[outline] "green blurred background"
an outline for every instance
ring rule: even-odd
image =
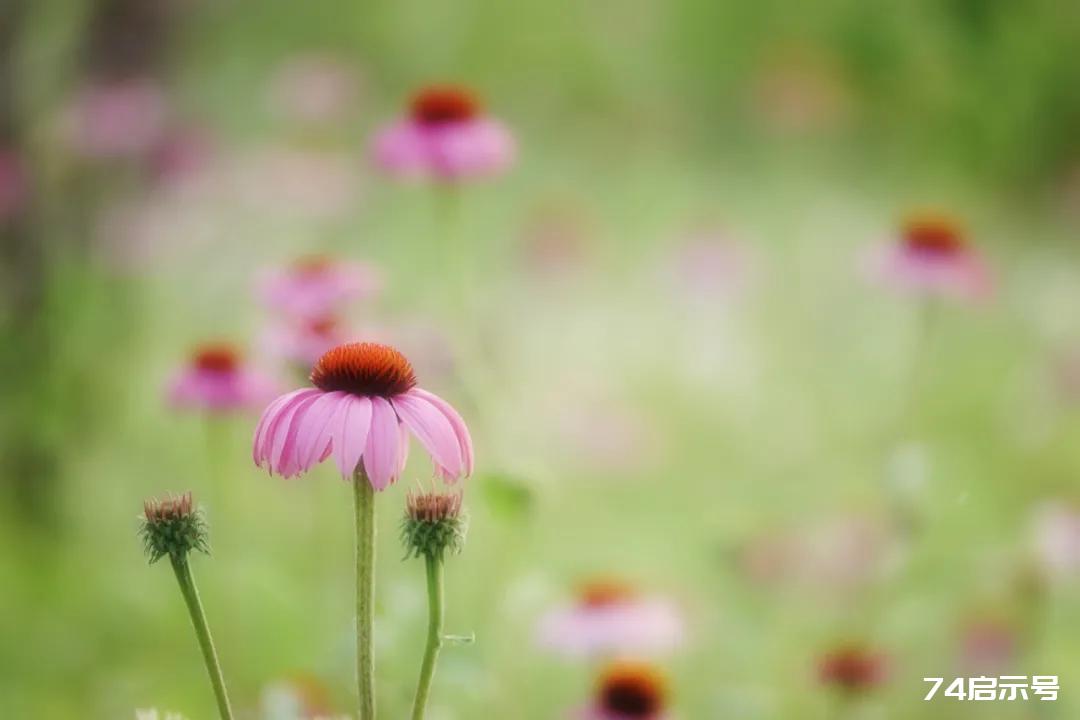
[[[344,713],[352,706],[350,491],[328,466],[294,482],[265,477],[249,461],[254,416],[207,419],[168,408],[162,387],[200,341],[224,338],[243,344],[256,362],[265,315],[251,291],[260,270],[318,252],[375,263],[387,279],[381,298],[354,308],[355,327],[397,330],[414,339],[421,384],[459,405],[476,437],[478,474],[465,486],[473,524],[466,552],[448,565],[448,631],[477,634],[477,644],[444,651],[430,717],[561,718],[588,699],[596,668],[543,654],[534,644],[535,621],[589,575],[620,575],[680,603],[690,630],[687,645],[665,661],[675,718],[1072,718],[1080,714],[1080,573],[1042,573],[1032,539],[1042,503],[1073,507],[1080,498],[1080,4],[1040,0],[734,2],[263,2],[6,0],[0,11],[0,147],[17,158],[28,189],[0,222],[3,247],[0,361],[0,718],[126,718],[149,706],[209,719],[214,705],[173,579],[165,566],[147,567],[135,534],[143,498],[191,488],[208,510],[215,556],[193,564],[240,717],[255,718],[266,687],[303,676]],[[471,84],[518,137],[521,157],[507,176],[462,188],[452,230],[431,187],[398,185],[372,169],[367,143],[421,85],[436,79]],[[945,305],[922,336],[917,305],[863,281],[856,268],[860,250],[890,235],[909,208],[930,204],[957,214],[994,268],[998,292],[984,306]],[[169,124],[197,131],[201,149],[178,181],[147,170],[147,158],[85,159],[64,140],[72,101],[87,83],[130,77],[149,79],[167,94]],[[405,481],[379,497],[378,674],[384,717],[403,717],[410,701],[425,630],[421,564],[397,560]],[[1058,703],[923,702],[923,676],[965,676],[964,640],[972,622],[992,622],[1015,646],[1003,673],[1060,675]],[[889,654],[891,679],[851,709],[816,681],[821,654],[853,638]],[[314,56],[346,77],[339,112],[330,121],[302,122],[290,112],[285,69]],[[776,537],[819,548],[825,568],[761,579],[745,559]],[[702,233],[738,250],[737,273],[721,269],[688,292],[683,252]],[[920,516],[918,532],[902,533],[893,521],[898,491]],[[449,310],[464,273],[471,283],[465,313]],[[406,480],[430,473],[417,449]]]

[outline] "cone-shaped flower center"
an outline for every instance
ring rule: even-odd
[[[856,646],[841,648],[830,653],[823,658],[820,668],[821,680],[829,684],[834,684],[848,691],[860,691],[868,689],[882,681],[885,672],[884,659],[881,655],[870,652]]]
[[[417,384],[412,366],[402,353],[389,346],[376,343],[363,342],[345,344],[329,350],[317,361],[310,375],[311,384],[324,391],[343,391],[359,396],[390,398],[407,392]]]
[[[656,718],[664,706],[664,687],[663,680],[655,670],[647,665],[635,663],[623,663],[610,668],[600,681],[600,705],[603,710],[621,718]]]
[[[913,217],[905,222],[903,228],[903,239],[906,246],[912,250],[929,254],[946,255],[952,255],[962,250],[965,246],[965,242],[961,228],[956,222],[947,217],[935,215],[923,215]]]
[[[333,267],[334,263],[333,259],[324,255],[308,255],[296,259],[293,263],[293,267],[298,274],[304,276],[318,276],[324,274]]]
[[[467,121],[479,114],[480,107],[477,99],[468,89],[454,86],[433,86],[424,89],[413,98],[411,105],[411,112],[414,120],[425,125],[441,125]]]
[[[194,357],[194,366],[200,370],[225,374],[233,372],[238,368],[240,360],[238,351],[230,345],[223,344],[205,346],[196,350]]]
[[[617,580],[605,579],[599,579],[587,583],[582,586],[579,597],[582,605],[591,608],[599,608],[608,607],[626,602],[634,598],[636,594],[635,590],[628,584]]]

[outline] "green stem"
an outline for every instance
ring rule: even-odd
[[[374,720],[375,713],[373,634],[374,618],[374,562],[376,529],[375,524],[374,490],[362,466],[358,465],[354,473],[354,487],[356,535],[356,573],[357,683],[359,705],[358,720]]]
[[[443,618],[444,610],[443,567],[441,559],[430,555],[425,555],[429,610],[429,619],[427,643],[421,667],[412,713],[412,720],[419,720],[423,719],[437,660],[443,641]]]
[[[232,720],[233,717],[222,673],[196,585],[186,557],[169,556],[188,609],[215,695],[220,715],[223,720]]]

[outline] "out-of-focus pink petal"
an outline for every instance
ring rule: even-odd
[[[383,490],[396,480],[401,471],[399,445],[401,437],[398,418],[392,405],[385,399],[374,396],[371,400],[372,407],[371,428],[363,455],[365,468],[375,490]]]
[[[339,471],[344,479],[350,479],[357,468],[372,429],[373,420],[372,411],[373,399],[345,395],[341,402],[341,408],[335,420],[336,426],[333,436],[333,450]]]
[[[417,396],[406,393],[395,397],[391,401],[399,416],[412,431],[432,457],[435,464],[445,477],[451,477],[455,479],[461,475],[463,462],[460,444],[453,427],[445,414],[429,402]]]
[[[443,413],[453,429],[459,445],[461,453],[463,475],[468,476],[472,474],[474,463],[473,445],[469,431],[463,419],[451,405],[436,395],[420,388],[414,388],[404,395],[413,395],[429,403]]]

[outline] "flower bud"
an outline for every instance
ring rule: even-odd
[[[194,506],[191,491],[177,497],[170,496],[164,500],[151,499],[144,502],[144,512],[139,533],[143,541],[146,554],[151,565],[167,555],[176,560],[183,559],[194,549],[209,555],[208,527],[201,508]]]
[[[463,549],[468,527],[467,516],[462,513],[462,494],[456,493],[426,492],[422,490],[408,493],[406,501],[406,511],[401,528],[401,537],[406,549],[406,558],[424,556],[441,560],[447,551],[457,554]]]

